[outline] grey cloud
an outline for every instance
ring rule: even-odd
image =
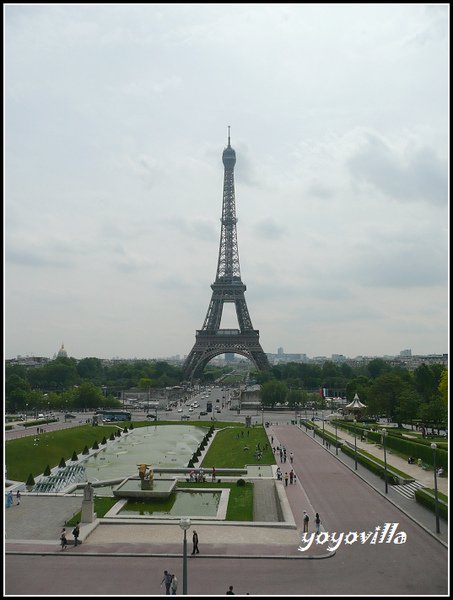
[[[282,238],[285,234],[286,228],[280,225],[271,217],[261,219],[255,226],[254,229],[258,236],[263,238],[267,240],[277,240]]]
[[[53,255],[47,253],[41,249],[37,250],[27,249],[14,249],[6,252],[6,260],[7,262],[24,266],[34,267],[46,267],[69,268],[74,266],[74,262],[66,256],[61,256],[57,254]]]
[[[395,200],[406,202],[421,201],[435,205],[443,205],[447,200],[448,192],[447,169],[446,162],[438,157],[432,149],[426,146],[419,148],[415,148],[406,155],[402,156],[386,142],[375,134],[367,133],[363,137],[360,147],[347,162],[351,174],[359,182],[364,182],[371,185]]]

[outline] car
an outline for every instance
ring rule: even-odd
[[[178,411],[176,411],[180,413],[184,411],[183,410],[182,408],[178,408]]]
[[[189,412],[193,412],[194,409],[191,407],[187,410],[189,410]]]
[[[64,416],[65,419],[71,418],[75,418],[75,415],[68,413],[67,412]]]
[[[156,418],[157,418],[155,414],[148,414],[147,413],[146,418],[152,420],[156,420]]]
[[[38,418],[44,418],[44,414],[43,413],[39,413],[38,416]]]
[[[186,420],[190,419],[190,415],[182,415],[181,418],[181,420]]]
[[[203,416],[208,414],[207,411],[200,411],[200,415]]]

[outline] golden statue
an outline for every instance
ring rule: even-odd
[[[154,475],[153,468],[152,470],[152,465],[143,463],[139,465],[137,465],[139,468],[139,476],[142,482],[146,480],[150,482],[153,481]],[[147,472],[147,470],[149,466],[149,470]]]

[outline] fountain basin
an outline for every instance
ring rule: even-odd
[[[138,476],[125,479],[119,486],[113,490],[113,495],[120,498],[151,499],[151,498],[164,499],[168,498],[172,493],[176,487],[177,481],[176,479],[155,479],[149,482],[147,481],[142,481]]]

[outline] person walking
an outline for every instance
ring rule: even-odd
[[[164,574],[163,578],[161,582],[161,587],[165,582],[166,595],[170,595],[170,592],[172,580],[172,575],[166,570],[164,570]]]
[[[197,532],[194,529],[192,538],[193,544],[193,546],[192,555],[196,553],[198,554],[199,552],[198,544],[199,540]]]
[[[16,495],[16,501],[17,505],[20,505],[21,499],[21,494],[19,490],[17,490]]]
[[[6,508],[11,507],[13,504],[13,494],[11,490],[10,490],[7,495],[6,500]]]
[[[60,535],[60,539],[61,549],[62,551],[66,549],[68,544],[66,536],[66,532],[65,528],[63,528]]]
[[[80,532],[79,523],[76,523],[76,525],[73,530],[72,532],[75,541],[74,544],[76,547],[78,544],[78,539]]]
[[[233,591],[233,587],[234,586],[230,585],[228,591],[227,590],[226,595],[235,595],[235,593]]]
[[[308,532],[309,517],[306,511],[303,511],[304,516],[303,517],[303,532]]]
[[[178,580],[175,574],[172,574],[171,589],[171,594],[176,596],[178,584]]]
[[[288,484],[288,474],[286,471],[284,477],[285,482],[285,486],[289,485]]]
[[[316,534],[319,534],[320,532],[320,527],[321,521],[318,513],[316,513],[315,518],[315,528]]]

